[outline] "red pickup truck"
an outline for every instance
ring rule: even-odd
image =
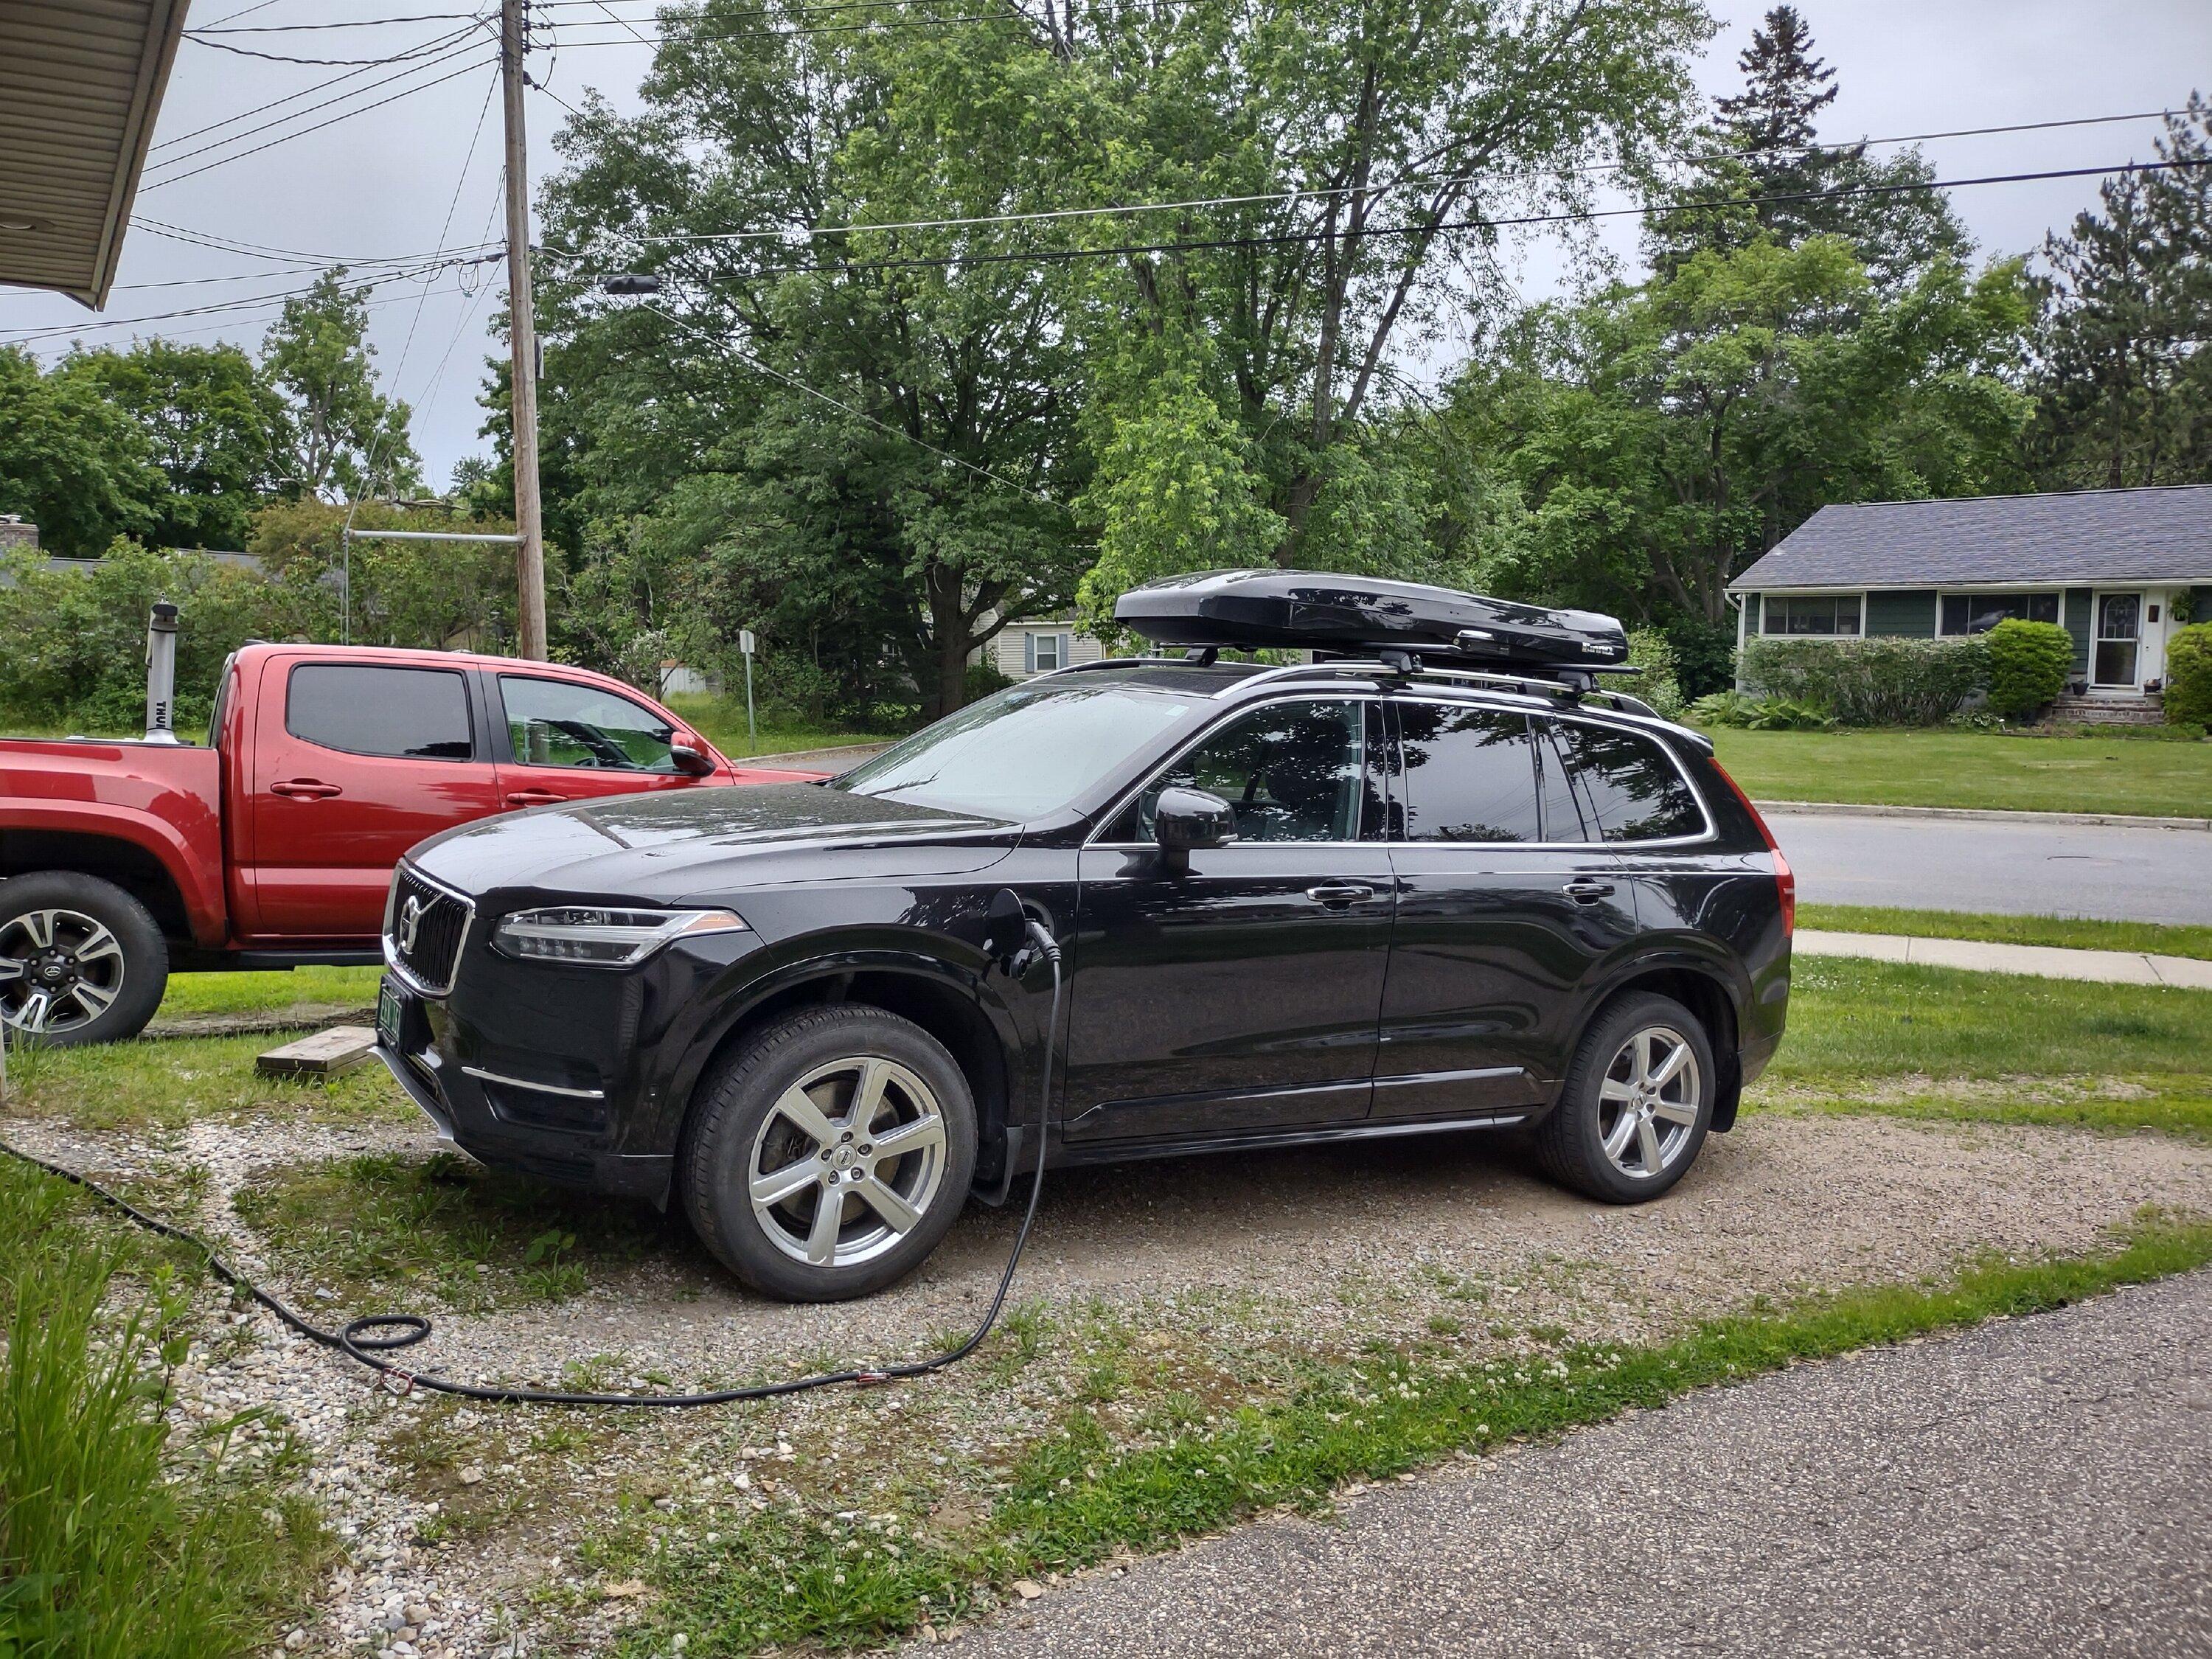
[[[0,739],[0,1021],[51,1044],[98,1042],[134,1035],[153,1017],[171,971],[375,963],[391,869],[409,847],[453,824],[510,810],[597,795],[791,780],[809,775],[734,767],[679,718],[616,679],[567,666],[453,653],[263,644],[243,647],[224,665],[206,747],[154,741]]]

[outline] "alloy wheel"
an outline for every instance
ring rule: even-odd
[[[1635,1031],[1622,1044],[1607,1069],[1599,1096],[1599,1135],[1604,1154],[1616,1170],[1632,1179],[1651,1179],[1672,1165],[1682,1154],[1694,1130],[1702,1101],[1702,1075],[1694,1048],[1682,1033],[1667,1025],[1651,1025]]]
[[[936,1096],[913,1070],[878,1055],[836,1059],[811,1071],[779,1097],[756,1136],[748,1168],[752,1213],[765,1236],[790,1259],[819,1268],[843,1268],[872,1261],[893,1248],[921,1221],[941,1188],[947,1153],[945,1123]]]
[[[122,946],[111,929],[94,917],[65,908],[29,910],[0,921],[0,1023],[34,1036],[65,1035],[91,1024],[114,1003],[125,986],[125,963]]]

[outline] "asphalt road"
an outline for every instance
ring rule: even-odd
[[[1334,1523],[1272,1520],[1108,1576],[1056,1587],[1006,1624],[967,1636],[959,1650],[1003,1656],[1197,1656],[1859,1655],[2166,1656],[2212,1653],[2212,1273],[2201,1273],[2045,1316],[1794,1370],[1574,1434],[1565,1440],[1353,1498]]]
[[[1972,820],[1898,818],[1778,811],[1766,816],[1798,878],[1801,900],[1814,902],[2071,915],[2176,923],[2212,924],[2212,835],[2203,831],[2073,824],[2030,825]]]

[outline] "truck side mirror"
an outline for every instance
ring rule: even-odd
[[[1161,851],[1164,863],[1174,874],[1188,872],[1190,852],[1216,848],[1237,840],[1235,813],[1229,802],[1211,793],[1177,786],[1163,790],[1154,806],[1154,838]]]
[[[709,775],[715,770],[714,763],[698,750],[687,744],[679,744],[672,746],[670,758],[674,769],[680,774],[694,778]]]

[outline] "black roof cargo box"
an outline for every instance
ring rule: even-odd
[[[1626,636],[1620,621],[1597,613],[1533,606],[1420,584],[1333,574],[1266,569],[1216,570],[1166,578],[1132,590],[1116,602],[1115,619],[1147,639],[1164,645],[1310,649],[1333,653],[1414,653],[1437,662],[1509,668],[1526,672],[1620,669],[1627,659]]]

